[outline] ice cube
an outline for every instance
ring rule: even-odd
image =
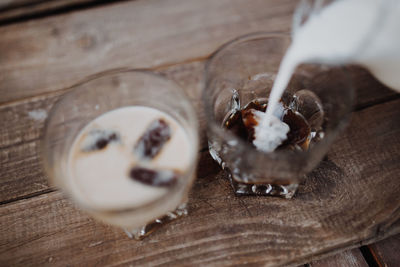
[[[164,145],[171,137],[171,130],[168,124],[162,119],[159,119],[152,122],[141,137],[136,144],[134,148],[134,154],[142,159],[151,159],[155,157],[162,149]]]
[[[144,167],[136,166],[131,169],[129,174],[132,179],[147,185],[154,186],[162,187],[171,186],[176,183],[178,177],[178,173],[171,170],[158,170],[146,168]]]
[[[119,141],[120,138],[118,133],[112,130],[104,129],[94,129],[88,132],[88,133],[82,142],[81,146],[81,150],[85,152],[87,152],[99,150],[104,149],[109,143]]]

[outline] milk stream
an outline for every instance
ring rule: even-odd
[[[275,81],[270,94],[266,113],[256,131],[256,139],[273,139],[276,134],[272,129],[272,119],[273,113],[297,66],[303,63],[318,63],[334,65],[353,63],[359,64],[370,70],[376,78],[389,87],[400,92],[400,1],[396,0],[338,0],[330,4],[314,14],[295,32],[292,43],[288,49],[282,61]],[[257,142],[253,142],[258,149],[267,152],[273,151],[279,144],[271,148],[268,142]]]

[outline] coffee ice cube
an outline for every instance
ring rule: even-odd
[[[161,170],[151,169],[139,166],[135,166],[130,170],[129,175],[133,180],[140,182],[147,185],[161,187],[166,187],[171,186],[175,184],[179,175],[178,174],[177,172],[170,170]]]
[[[302,143],[306,142],[310,135],[310,127],[307,122],[305,118],[299,112],[288,109],[285,113],[283,117],[283,122],[289,125],[290,130],[287,134],[287,138],[283,144],[285,145],[288,144],[297,144],[301,145]],[[306,143],[304,148],[308,148],[308,143]]]
[[[104,129],[94,129],[90,131],[89,131],[87,135],[82,142],[81,146],[81,150],[84,152],[88,152],[105,149],[104,148],[110,143],[119,141],[120,138],[118,133],[112,130]]]
[[[171,131],[170,127],[165,120],[159,119],[152,122],[141,137],[136,144],[134,148],[134,154],[140,158],[145,159],[151,159],[155,157],[162,149],[164,145],[171,137]]]
[[[253,141],[255,138],[255,128],[259,123],[261,116],[260,118],[260,113],[264,113],[263,112],[255,109],[244,109],[246,110],[242,110],[241,114],[242,116],[242,120],[246,130],[247,130],[248,141],[253,142]]]

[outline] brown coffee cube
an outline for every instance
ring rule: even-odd
[[[168,124],[162,119],[159,119],[152,122],[149,126],[136,144],[134,148],[134,153],[139,157],[143,159],[151,159],[155,157],[162,149],[165,144],[171,137],[171,130]]]
[[[168,187],[174,185],[176,182],[178,177],[178,173],[170,170],[158,170],[146,168],[145,167],[135,166],[130,171],[129,176],[134,180],[150,186],[164,187]]]

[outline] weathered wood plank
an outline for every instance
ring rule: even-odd
[[[400,235],[395,235],[379,242],[369,245],[368,247],[379,266],[390,267],[400,266]]]
[[[46,264],[69,265],[149,265],[164,264],[168,266],[185,265],[200,265],[223,266],[235,264],[268,264],[266,266],[305,263],[331,251],[358,246],[364,239],[370,242],[400,231],[400,186],[398,180],[400,153],[400,111],[398,107],[400,100],[396,100],[365,109],[354,114],[351,125],[332,148],[327,157],[309,176],[293,200],[257,197],[235,197],[224,174],[212,160],[206,151],[202,153],[198,178],[190,194],[189,206],[191,215],[168,225],[143,242],[135,242],[129,239],[120,231],[93,221],[77,210],[56,192],[3,205],[0,210],[0,261],[8,265],[42,265]]]
[[[11,149],[4,149],[0,150],[0,165],[1,167],[0,180],[1,178],[0,187],[2,194],[1,202],[3,203],[11,201],[16,198],[48,190],[49,187],[43,172],[40,159],[39,146],[39,142],[37,141],[30,142],[15,146]]]
[[[180,62],[198,57],[206,57],[224,42],[243,34],[256,31],[289,31],[291,23],[291,16],[297,1],[287,0],[255,0],[250,3],[245,0],[207,0],[201,1],[191,0],[187,1],[175,0],[149,0],[124,2],[101,8],[95,8],[23,23],[0,27],[0,103],[68,87],[88,76],[106,70],[122,67],[151,67]]]
[[[359,249],[351,249],[353,250],[348,250],[329,257],[327,258],[316,261],[309,263],[309,267],[367,267],[369,266]]]
[[[114,68],[129,67],[153,67],[207,56],[224,42],[245,33],[262,30],[269,31],[284,31],[290,29],[291,15],[296,1],[261,0],[253,1],[251,5],[242,0],[228,1],[230,3],[210,1],[188,1],[170,0],[166,1],[149,0],[116,4],[102,8],[97,8],[8,26],[0,28],[0,83],[1,103],[45,92],[67,88],[91,75]],[[60,1],[47,1],[43,4],[60,4]],[[392,91],[385,91],[380,94],[393,95]],[[361,72],[357,73],[358,77],[366,76]],[[112,15],[114,20],[106,20]]]
[[[375,169],[368,164],[380,164],[388,159],[390,163],[379,170],[384,174],[383,180],[395,177],[399,170],[392,165],[399,162],[398,146],[384,151],[383,156],[375,156],[370,160],[364,158],[377,147],[381,149],[375,140],[360,157],[348,148],[339,148],[330,153],[329,160],[322,163],[320,168],[310,175],[310,181],[301,188],[298,200],[288,204],[275,199],[234,198],[223,175],[204,152],[199,177],[191,196],[190,201],[193,218],[171,224],[166,234],[158,233],[142,246],[126,238],[119,230],[94,222],[85,215],[77,211],[57,193],[53,193],[4,205],[0,211],[0,265],[23,265],[108,264],[119,265],[131,263],[138,265],[166,263],[172,265],[190,262],[194,265],[209,264],[213,265],[279,263],[288,263],[295,258],[303,263],[329,250],[344,246],[353,246],[362,239],[382,238],[390,227],[399,217],[393,206],[400,201],[393,196],[386,202],[376,195],[381,206],[391,202],[387,209],[393,211],[391,220],[385,220],[385,214],[378,214],[376,220],[372,213],[379,211],[364,208],[369,202],[360,208],[368,211],[364,223],[352,218],[347,219],[355,233],[350,233],[341,229],[347,225],[345,220],[335,221],[336,217],[347,215],[343,210],[323,209],[323,205],[336,205],[355,196],[351,190],[339,191],[347,186],[358,188],[340,179],[367,177],[366,186],[376,186],[370,179],[380,180]],[[86,61],[65,68],[59,66],[64,62],[51,54],[53,62],[48,62],[45,53],[61,53],[54,44],[58,42],[61,48],[75,49],[81,45],[66,45],[66,37],[74,37],[69,30],[50,41],[40,40],[51,35],[46,32],[45,22],[57,24],[66,21],[68,27],[82,21],[77,14],[89,14],[86,11],[13,26],[18,38],[9,34],[7,45],[27,48],[30,41],[43,49],[43,54],[17,49],[6,51],[23,52],[20,58],[14,61],[7,61],[13,69],[7,72],[16,74],[7,90],[9,99],[2,102],[65,88],[98,71],[116,67],[136,66],[136,59],[151,66],[166,65],[170,63],[189,60],[198,55],[188,53],[181,58],[176,55],[169,56],[168,60],[157,62],[157,56],[174,52],[171,45],[166,50],[135,55],[132,61],[122,58],[123,53],[114,52],[119,49],[128,52],[126,42],[117,42],[117,50],[105,54],[106,60],[121,59],[123,64],[112,63],[110,67],[96,66],[93,71],[84,69],[89,66]],[[39,160],[36,156],[42,122],[40,118],[41,109],[47,111],[62,92],[57,92],[1,106],[0,118],[4,115],[12,130],[0,130],[0,156],[1,192],[11,192],[11,198],[25,196],[48,188],[39,168]],[[209,20],[183,29],[188,32],[178,36],[178,42],[193,35],[199,43],[189,42],[178,48],[201,45],[208,47],[192,49],[202,57],[226,40],[248,31],[239,23],[245,23],[249,32],[259,28],[251,23],[267,23],[279,18],[273,18],[267,22],[263,18],[251,15],[260,15],[262,11],[239,8],[227,24],[223,21]],[[359,133],[353,129],[350,136],[344,135],[345,147],[352,144],[353,137],[375,138],[375,134],[389,134],[377,141],[398,142],[398,126],[392,121],[380,131],[375,129],[366,133]],[[372,86],[376,91],[361,91],[358,107],[363,108],[387,99],[394,95],[391,91],[379,90],[380,84]],[[178,65],[173,72],[165,71],[166,75],[178,80],[188,88],[193,88],[193,80],[184,80],[193,68],[191,64],[185,64],[188,68],[185,75]],[[199,89],[201,63],[195,62],[193,76]],[[277,14],[288,21],[276,23],[268,29],[280,29],[289,23],[289,16]],[[382,116],[366,115],[361,120],[369,121],[370,116],[382,123],[388,114],[385,110]],[[172,33],[160,37],[149,34],[151,40],[170,41]],[[40,81],[41,85],[35,84],[41,75],[50,71],[51,81]],[[93,59],[83,53],[73,52],[73,56],[84,61]],[[28,74],[27,79],[34,78],[31,82],[24,80],[21,87],[17,78],[21,74]],[[206,34],[207,26],[212,29],[216,42],[209,45],[211,37]],[[283,217],[285,212],[294,211],[294,222]],[[88,55],[94,55],[105,46],[101,39],[101,48],[89,49]],[[33,27],[39,27],[42,34],[35,40]],[[97,10],[90,13],[99,19],[105,17]],[[300,210],[314,209],[317,214],[313,216]],[[129,4],[119,4],[109,10],[119,10]],[[33,89],[26,94],[24,84],[31,84]],[[399,188],[395,187],[382,192],[388,195]],[[93,25],[89,23],[80,33],[86,33]],[[52,67],[58,67],[58,71],[66,71],[65,75],[55,71],[51,74]],[[118,22],[128,21],[126,11]],[[236,1],[228,4],[237,7],[244,2]],[[126,26],[115,25],[107,29],[122,29]],[[295,224],[306,218],[306,226]],[[148,39],[135,48],[144,48]],[[83,46],[94,39],[82,40]],[[332,180],[339,180],[341,185],[332,184]],[[347,154],[351,163],[343,161]],[[259,9],[264,3],[259,2],[255,4]],[[273,7],[276,13],[284,9]],[[0,70],[0,82],[5,77]],[[332,186],[335,190],[326,192],[327,188]],[[53,86],[60,78],[61,85]],[[323,197],[327,192],[330,202]],[[176,228],[182,228],[183,233],[178,233]],[[85,74],[78,73],[81,66]],[[296,246],[305,248],[297,252]],[[5,96],[0,85],[0,95]],[[197,89],[188,93],[198,94]],[[277,0],[268,3],[278,5]],[[374,222],[369,226],[367,218]],[[5,56],[0,55],[0,64]],[[366,185],[357,180],[358,185]],[[275,233],[283,233],[283,238]],[[287,1],[283,4],[292,7]],[[99,59],[98,64],[106,62]],[[372,170],[373,178],[368,176]],[[391,125],[393,129],[385,131]],[[317,242],[310,242],[314,237]],[[109,255],[111,250],[116,255]],[[42,67],[41,60],[46,61]],[[367,88],[371,83],[365,82]]]

